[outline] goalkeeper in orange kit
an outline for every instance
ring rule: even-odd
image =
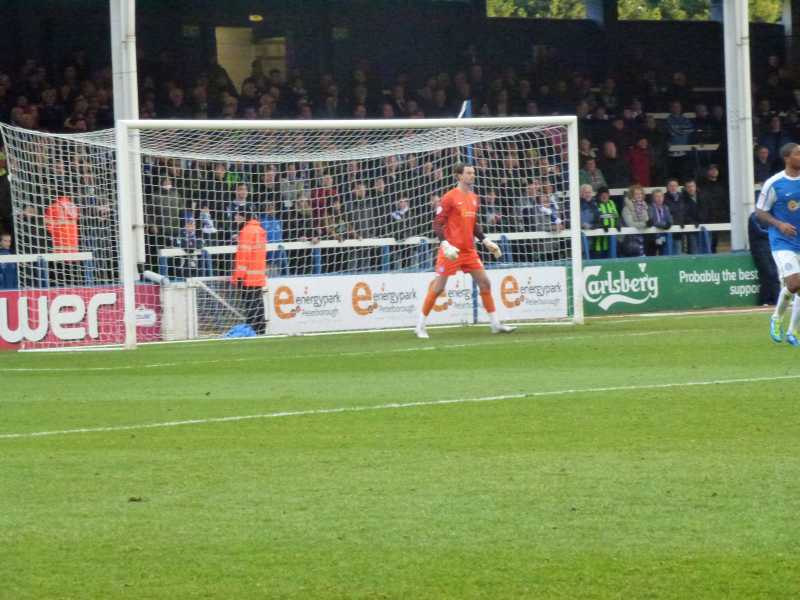
[[[502,253],[498,245],[486,238],[477,221],[479,206],[478,196],[472,191],[475,179],[475,168],[458,162],[454,170],[458,185],[443,196],[434,218],[434,230],[441,243],[438,253],[435,269],[437,276],[429,287],[415,331],[418,338],[427,339],[426,320],[433,307],[437,297],[444,291],[448,277],[460,270],[471,275],[478,287],[482,303],[491,320],[491,329],[493,333],[510,333],[514,328],[501,324],[497,317],[494,301],[491,294],[491,284],[475,247],[476,237],[495,258],[500,258]]]

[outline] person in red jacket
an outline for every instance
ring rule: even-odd
[[[651,187],[652,155],[652,150],[649,146],[649,142],[646,137],[640,136],[636,143],[627,150],[626,157],[630,167],[633,183],[646,187]]]
[[[262,335],[266,332],[266,321],[263,295],[267,282],[266,272],[267,240],[266,233],[259,221],[254,215],[248,215],[248,219],[240,231],[231,282],[235,287],[241,287],[241,296],[247,322],[257,334]]]

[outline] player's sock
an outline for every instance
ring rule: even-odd
[[[788,306],[790,301],[794,295],[785,287],[782,287],[778,298],[776,304],[775,310],[772,316],[779,319],[782,318]]]
[[[795,293],[794,298],[792,305],[792,309],[788,332],[796,336],[797,330],[798,320],[800,320],[800,295],[796,294]]]
[[[424,317],[427,317],[430,313],[433,307],[438,296],[438,294],[429,289],[423,303],[422,310],[422,319],[421,323],[424,324]]]
[[[484,291],[479,293],[484,307],[487,313],[489,314],[493,324],[494,324],[497,318],[496,315],[496,309],[494,301],[492,296],[491,291]]]

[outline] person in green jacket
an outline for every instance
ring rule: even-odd
[[[596,204],[600,215],[598,225],[606,231],[619,227],[619,213],[616,204],[610,197],[609,189],[603,185],[597,191]],[[592,258],[607,258],[609,255],[609,236],[599,236],[593,238],[592,245]]]

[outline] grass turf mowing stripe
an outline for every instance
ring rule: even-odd
[[[343,407],[297,411],[287,411],[259,414],[179,420],[155,423],[33,432],[0,434],[0,439],[15,439],[89,433],[111,432],[163,428],[276,418],[384,410],[471,403],[479,403],[528,398],[589,393],[603,393],[607,392],[652,390],[713,385],[725,385],[745,383],[764,383],[800,379],[800,374],[763,377],[742,378],[623,386],[609,386],[590,388],[577,388],[470,398],[463,398],[387,404]]]
[[[583,341],[598,338],[602,339],[675,335],[695,332],[695,329],[677,329],[666,331],[662,330],[616,333],[603,333],[580,335],[547,336],[525,337],[521,339],[509,339],[505,337],[500,341],[492,341],[451,344],[442,344],[435,346],[421,345],[410,347],[380,350],[337,352],[285,354],[273,356],[255,356],[251,357],[192,361],[156,363],[140,365],[119,365],[104,367],[17,367],[0,368],[0,373],[21,373],[96,372],[179,367],[185,365],[194,366],[216,364],[271,361],[305,359],[373,356],[374,355],[413,352],[419,352],[476,347],[515,344],[536,344],[544,342],[560,342]]]

